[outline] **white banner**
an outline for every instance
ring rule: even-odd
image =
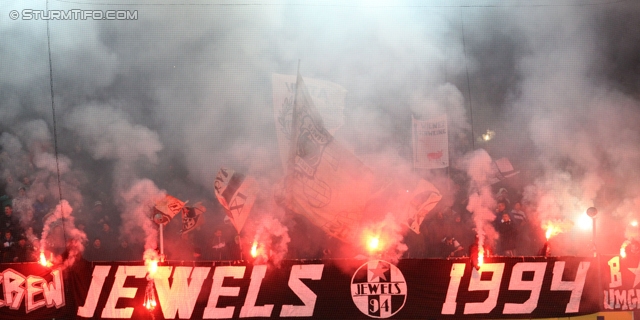
[[[413,148],[414,168],[432,169],[449,167],[448,140],[448,135],[447,116],[445,114],[429,120],[417,120],[412,117],[412,134]]]

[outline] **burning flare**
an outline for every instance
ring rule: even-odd
[[[153,275],[157,272],[158,264],[158,260],[154,259],[148,259],[150,260],[146,260],[145,263],[147,266],[147,271],[151,277]]]
[[[39,261],[40,264],[45,267],[51,267],[52,265],[52,263],[46,259],[46,257],[44,251],[41,251]]]
[[[573,227],[573,223],[569,220],[545,220],[542,225],[543,230],[546,230],[545,236],[547,241],[552,237],[561,233],[567,232]]]
[[[373,252],[378,250],[379,248],[380,243],[379,241],[379,237],[375,236],[371,236],[368,242],[368,245],[369,251]]]
[[[484,258],[484,250],[481,245],[481,247],[478,248],[478,260],[477,265],[479,269],[482,266]]]
[[[258,244],[257,242],[254,242],[251,248],[251,249],[250,253],[253,258],[256,258],[258,254],[257,250]]]
[[[630,241],[629,240],[625,240],[622,244],[620,250],[620,257],[622,258],[626,258],[626,248],[630,243]]]

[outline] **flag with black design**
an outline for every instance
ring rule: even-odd
[[[326,129],[322,118],[317,111],[301,76],[298,75],[292,118],[287,175],[284,182],[284,196],[278,202],[292,211],[305,216],[315,225],[321,228],[328,234],[344,241],[350,241],[361,223],[365,206],[375,186],[373,173],[348,150],[339,144]]]
[[[258,188],[257,183],[254,178],[246,176],[231,169],[222,167],[219,171],[214,182],[214,189],[216,197],[220,203],[225,209],[227,215],[231,221],[238,233],[241,231],[245,223],[248,218],[257,196],[258,192]]]
[[[203,223],[204,218],[203,213],[207,210],[201,203],[197,203],[192,207],[184,207],[182,211],[182,228],[180,233],[183,234],[190,232]]]
[[[157,202],[154,207],[152,219],[159,224],[165,225],[177,214],[184,208],[185,202],[182,201],[170,195],[166,195],[165,197]]]

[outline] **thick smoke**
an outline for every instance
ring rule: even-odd
[[[46,20],[0,20],[0,119],[1,171],[7,195],[16,196],[25,176],[30,179],[28,195],[32,202],[40,193],[56,204],[61,190],[80,220],[92,221],[88,208],[97,200],[108,203],[122,216],[121,236],[152,248],[153,227],[141,212],[163,191],[185,200],[210,199],[206,222],[210,226],[221,224],[224,213],[215,203],[212,181],[223,164],[254,177],[267,192],[284,174],[280,161],[273,117],[271,74],[295,74],[299,58],[301,75],[338,83],[348,91],[343,125],[334,135],[380,176],[399,179],[398,186],[412,185],[415,176],[447,182],[436,185],[449,201],[451,191],[440,187],[449,183],[465,186],[465,181],[451,181],[449,172],[427,173],[411,169],[411,116],[426,119],[446,112],[449,120],[451,169],[465,169],[474,189],[464,197],[478,232],[493,240],[490,229],[485,229],[494,204],[492,186],[483,184],[473,171],[485,168],[492,158],[508,157],[521,174],[502,183],[512,191],[520,190],[529,220],[540,226],[544,220],[575,220],[581,217],[589,206],[599,207],[598,236],[603,251],[619,246],[625,223],[636,217],[640,198],[640,150],[640,105],[638,91],[639,28],[631,28],[640,9],[636,2],[608,3],[577,7],[573,1],[535,1],[533,8],[489,1],[479,8],[459,1],[414,6],[412,2],[379,6],[363,3],[346,6],[336,3],[319,6],[307,2],[294,5],[158,5],[152,1],[138,1],[136,6],[83,4],[82,9],[139,10],[136,21],[49,20],[58,149],[57,163],[55,159]],[[45,9],[42,1],[10,1],[0,11],[5,18],[11,10]],[[51,1],[49,9],[76,10],[79,4]],[[497,132],[494,140],[479,143],[477,135],[489,129]],[[569,242],[553,254],[575,254],[577,244]],[[268,208],[278,218],[286,217],[280,208]],[[573,228],[577,236],[586,232]],[[479,156],[478,148],[488,151]]]
[[[488,153],[483,149],[479,149],[467,154],[464,163],[467,173],[471,179],[471,186],[469,192],[469,201],[466,209],[472,213],[472,219],[475,225],[475,230],[478,241],[478,246],[481,247],[486,244],[492,247],[498,236],[492,224],[496,217],[492,210],[495,206],[496,202],[493,196],[489,182],[489,178],[492,171],[492,160]]]
[[[87,241],[87,236],[83,231],[76,228],[75,223],[75,219],[72,214],[73,210],[66,200],[62,200],[56,207],[51,214],[46,217],[44,221],[44,226],[40,242],[41,246],[40,251],[44,253],[45,251],[54,252],[62,256],[61,263],[66,267],[72,266],[75,261],[84,250],[84,245]]]
[[[269,263],[278,267],[287,254],[288,250],[288,245],[291,240],[289,236],[287,227],[283,225],[276,219],[266,216],[261,219],[256,230],[253,245],[256,246],[256,251],[255,264],[264,264]]]
[[[157,202],[166,196],[166,192],[158,189],[154,183],[147,179],[143,179],[134,182],[130,189],[120,194],[122,201],[122,211],[121,215],[123,220],[121,228],[122,237],[130,243],[140,243],[144,244],[144,250],[143,257],[145,261],[150,260],[158,260],[159,239],[158,236],[158,227],[150,218],[153,208]]]

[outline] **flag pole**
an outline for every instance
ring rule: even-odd
[[[164,250],[163,235],[164,224],[159,224],[159,231],[160,249],[160,262],[164,262],[165,260]]]

